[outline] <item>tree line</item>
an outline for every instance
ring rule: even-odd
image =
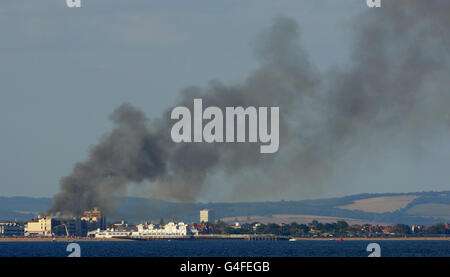
[[[409,225],[403,224],[398,224],[391,226],[387,226],[371,225],[367,224],[363,225],[349,225],[346,221],[342,220],[332,223],[322,223],[315,220],[308,224],[299,224],[295,223],[285,224],[274,224],[276,223],[263,224],[255,222],[253,223],[246,223],[239,225],[232,225],[219,221],[215,224],[208,223],[201,225],[203,226],[200,233],[205,234],[269,234],[282,236],[305,237],[324,236],[363,237],[386,236],[419,236],[446,235],[450,234],[450,230],[446,224],[440,223],[427,227],[421,226],[413,228]]]

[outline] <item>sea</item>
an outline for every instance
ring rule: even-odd
[[[379,245],[378,255],[382,257],[450,257],[450,241],[446,240],[430,241],[431,240],[417,241],[402,240],[398,241],[375,240],[371,241],[340,241],[336,240],[324,241],[260,241],[206,240],[202,241],[192,240],[173,240],[169,241],[121,241],[112,242],[104,241],[76,242],[79,246],[79,256],[84,257],[366,257],[373,253],[369,244],[374,243]],[[0,257],[65,257],[71,255],[75,250],[69,244],[74,242],[0,242]]]

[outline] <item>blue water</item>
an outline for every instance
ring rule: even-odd
[[[160,256],[167,257],[269,257],[365,257],[370,253],[366,251],[367,245],[372,242],[378,243],[381,248],[381,256],[386,257],[450,257],[450,241],[377,241],[298,241],[294,242],[282,241],[143,241],[137,242],[133,241],[127,242],[78,242],[81,248],[81,257],[156,257]],[[63,257],[69,254],[66,250],[68,242],[1,242],[0,247],[0,257]]]

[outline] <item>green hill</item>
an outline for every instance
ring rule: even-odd
[[[139,198],[118,198],[113,200],[118,204],[118,208],[107,215],[110,221],[114,221],[124,219],[130,222],[147,221],[159,222],[160,218],[193,222],[198,221],[199,210],[204,208],[215,209],[217,218],[236,218],[252,220],[256,217],[281,221],[297,220],[302,217],[308,219],[316,217],[324,219],[343,218],[357,222],[383,223],[392,224],[396,223],[429,225],[439,222],[448,222],[450,218],[450,191],[428,192],[389,194],[362,194],[336,198],[294,201],[259,202],[223,203],[203,203],[183,204],[159,200]],[[52,198],[4,197],[0,197],[0,221],[11,220],[24,221],[34,217],[37,213],[46,211],[52,203]]]

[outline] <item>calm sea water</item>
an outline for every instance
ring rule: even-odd
[[[364,257],[371,253],[366,251],[367,245],[372,242],[378,243],[381,248],[381,256],[388,257],[450,257],[450,241],[377,241],[298,241],[294,242],[282,241],[153,241],[131,242],[78,242],[81,248],[81,257],[155,257],[159,256],[168,257],[249,257],[268,257],[273,256],[280,257]],[[63,257],[69,254],[66,250],[68,242],[1,242],[0,247],[0,257]]]

